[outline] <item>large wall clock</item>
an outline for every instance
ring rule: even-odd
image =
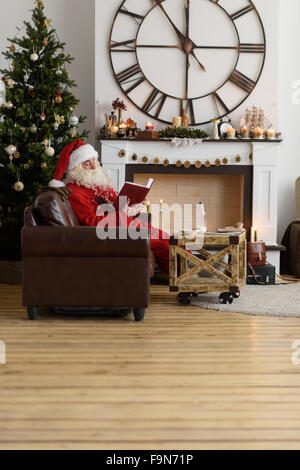
[[[120,6],[115,16],[111,29],[109,41],[109,54],[114,75],[123,92],[142,111],[149,116],[165,123],[171,123],[174,116],[181,115],[182,109],[186,109],[192,125],[207,124],[211,119],[225,116],[241,105],[253,91],[260,78],[265,63],[266,47],[266,39],[262,20],[253,2],[249,0],[124,0]]]

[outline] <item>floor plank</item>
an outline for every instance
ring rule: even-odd
[[[300,319],[258,317],[209,311],[194,307],[179,307],[176,302],[176,294],[169,294],[167,286],[153,286],[150,306],[143,323],[134,323],[132,315],[124,319],[63,317],[44,311],[38,322],[29,322],[21,300],[21,287],[0,285],[0,340],[5,341],[7,349],[7,365],[0,365],[0,449],[249,449],[300,449],[300,366],[292,363],[292,343],[300,338]]]

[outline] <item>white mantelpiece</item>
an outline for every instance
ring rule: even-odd
[[[253,227],[257,228],[259,238],[264,240],[267,245],[277,246],[278,184],[279,142],[261,141],[262,142],[245,141],[225,142],[205,141],[201,143],[186,147],[181,146],[177,147],[169,141],[146,141],[124,140],[101,140],[101,163],[111,178],[116,188],[120,190],[125,181],[126,165],[135,164],[144,165],[147,173],[147,164],[152,163],[155,157],[159,158],[162,164],[164,159],[168,159],[170,165],[175,165],[177,160],[188,161],[192,164],[199,160],[203,163],[210,160],[212,168],[218,158],[221,162],[226,157],[229,165],[253,165],[253,192],[252,211]],[[276,254],[276,260],[271,261],[277,265],[277,273],[279,269],[279,250]],[[122,149],[127,154],[121,158],[119,154]],[[142,162],[144,156],[148,156],[148,163]],[[133,154],[137,155],[137,160],[132,159]],[[236,161],[236,156],[240,156],[240,162]],[[215,166],[217,173],[219,167]]]

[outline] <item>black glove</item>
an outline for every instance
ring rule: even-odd
[[[53,191],[57,193],[59,195],[63,202],[66,202],[69,198],[69,197],[72,192],[73,191],[66,187],[61,187],[55,188],[46,186],[39,189],[39,194],[43,192],[49,191]]]

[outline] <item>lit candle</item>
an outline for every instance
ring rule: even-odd
[[[119,128],[126,129],[126,127],[127,127],[125,123],[121,123],[119,127]]]
[[[147,211],[147,213],[150,213],[150,201],[148,201],[146,205]]]
[[[114,126],[113,129],[113,133],[116,134],[117,134],[119,128],[117,127],[119,126]]]
[[[231,139],[235,138],[236,134],[236,130],[233,128],[228,128],[227,131],[227,138]]]
[[[258,127],[254,129],[254,137],[258,139],[263,139],[264,134],[264,130]]]
[[[241,130],[242,137],[245,138],[249,138],[249,129],[247,127],[243,127]]]
[[[160,212],[163,212],[163,200],[160,200]]]
[[[274,129],[268,129],[267,131],[267,135],[268,139],[275,139],[276,135],[276,133]]]
[[[182,123],[182,118],[180,117],[174,117],[173,120],[173,128],[176,128],[181,127]]]
[[[152,122],[147,122],[145,126],[146,130],[148,131],[152,131],[154,128],[154,126]]]
[[[256,230],[255,228],[254,233],[254,242],[257,242],[258,240],[257,228]]]

